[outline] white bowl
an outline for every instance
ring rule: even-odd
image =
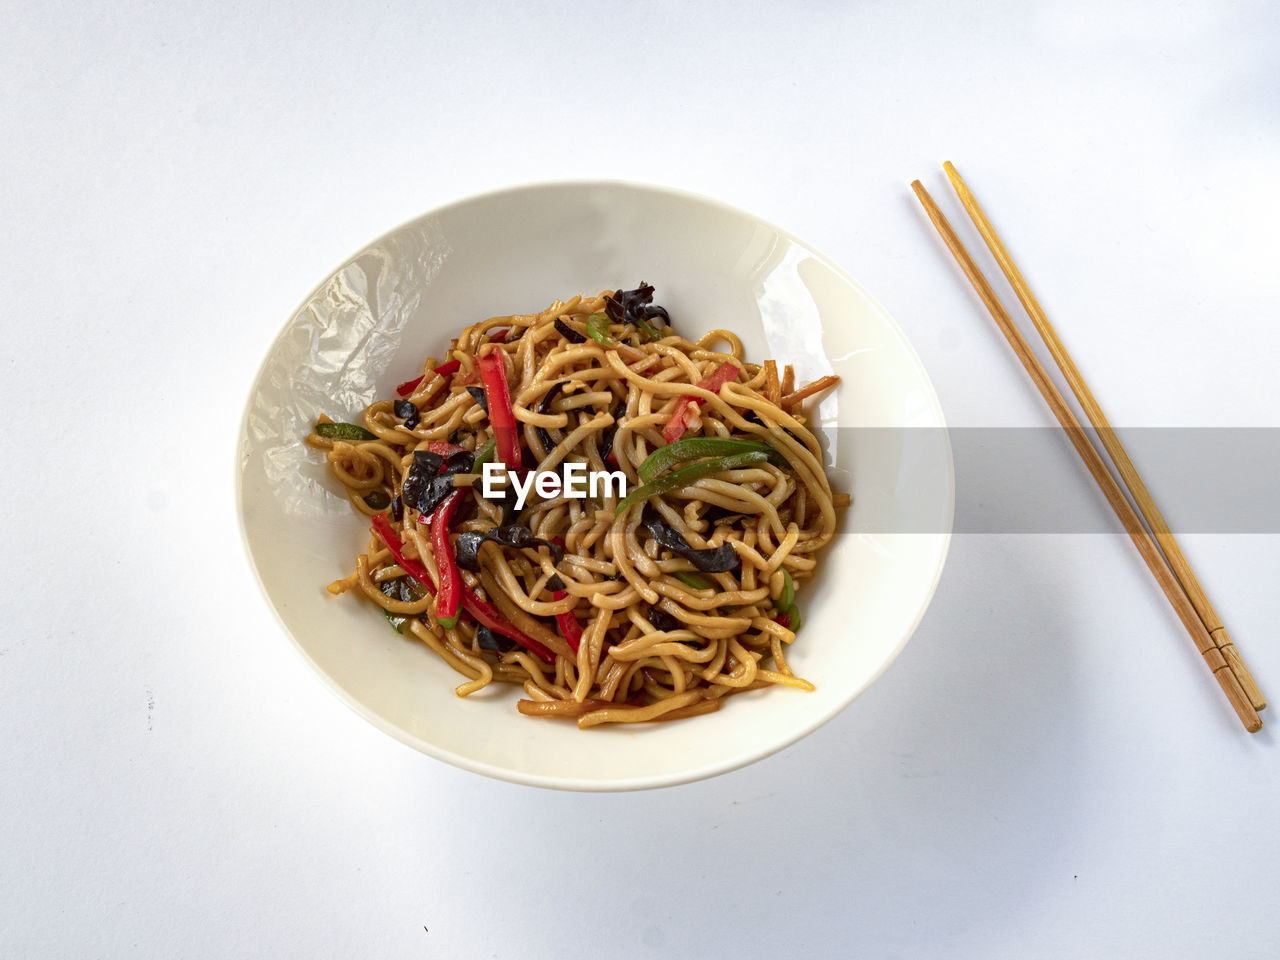
[[[895,659],[924,613],[943,567],[952,528],[953,476],[942,414],[928,377],[900,329],[862,289],[822,255],[766,221],[708,199],[659,187],[617,182],[565,182],[515,188],[462,200],[407,223],[371,244],[323,281],[303,302],[273,343],[250,392],[239,441],[238,504],[245,545],[264,594],[307,661],[359,715],[410,746],[465,769],[524,784],[579,790],[623,790],[665,786],[720,774],[762,758],[807,735],[851,703]],[[396,634],[373,606],[354,595],[331,597],[323,586],[350,571],[369,534],[318,457],[301,440],[320,412],[345,420],[413,375],[464,326],[488,316],[540,310],[555,297],[650,281],[680,334],[693,338],[719,326],[739,333],[750,360],[796,364],[798,384],[834,369],[843,383],[820,407],[834,486],[855,497],[834,542],[820,556],[819,574],[798,593],[805,624],[788,658],[796,672],[816,683],[816,693],[776,687],[733,697],[716,713],[673,723],[579,729],[571,722],[524,717],[514,709],[519,690],[500,684],[464,700],[452,692],[461,679],[423,644]],[[922,468],[902,437],[933,436],[932,462]]]

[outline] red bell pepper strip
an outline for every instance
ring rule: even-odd
[[[413,393],[413,392],[426,376],[424,375],[417,378],[403,382],[396,387],[397,394],[402,397],[406,397]]]
[[[468,452],[465,448],[458,445],[443,441],[429,441],[427,448],[429,452],[434,453],[446,458],[453,454],[460,452]]]
[[[548,664],[554,664],[556,658],[545,646],[525,634],[517,627],[506,620],[494,606],[463,585],[461,592],[461,606],[478,622],[520,644]],[[391,526],[385,514],[376,514],[373,519],[373,530],[385,544],[398,565],[410,576],[435,596],[436,587],[424,565],[404,554],[402,542]]]
[[[374,514],[372,521],[373,530],[385,544],[396,562],[410,576],[434,596],[436,592],[435,586],[425,566],[417,560],[407,557],[404,553],[402,542],[391,526],[385,513]]]
[[[548,664],[555,664],[555,657],[551,651],[542,644],[522,632],[518,627],[506,620],[495,606],[464,586],[461,595],[462,606],[476,621],[496,632],[517,642]]]
[[[511,328],[505,327],[490,331],[489,338],[492,343],[505,343]]]
[[[509,470],[522,469],[522,457],[519,441],[519,435],[506,376],[505,362],[500,351],[493,351],[480,358],[477,363],[484,388],[489,411],[489,419],[494,431],[497,448],[497,459]]]
[[[582,635],[582,629],[574,613],[570,610],[556,615],[556,619],[560,627],[563,636],[575,653],[578,651]],[[559,590],[553,592],[553,600],[562,600],[568,596],[567,591]]]
[[[412,394],[425,378],[424,375],[399,384],[396,389],[397,394],[402,397],[406,397]],[[443,377],[447,377],[457,372],[461,366],[460,360],[452,360],[433,369],[434,373]]]
[[[464,492],[459,490],[445,498],[435,510],[431,518],[431,532],[434,556],[440,581],[436,602],[436,618],[442,627],[452,628],[457,625],[461,597],[462,581],[449,537],[454,514]]]
[[[664,440],[669,444],[679,439],[687,428],[687,420],[691,404],[698,403],[701,398],[692,395],[681,397],[662,433]],[[707,377],[697,384],[698,388],[717,393],[726,383],[736,381],[740,373],[739,368],[726,360]]]

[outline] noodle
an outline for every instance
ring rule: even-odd
[[[356,425],[322,420],[306,441],[323,455],[357,512],[373,519],[374,533],[351,574],[328,585],[331,594],[353,591],[378,605],[397,630],[420,640],[466,680],[455,691],[462,698],[496,681],[519,685],[525,693],[518,710],[527,716],[574,718],[580,727],[686,718],[716,711],[725,696],[771,685],[813,690],[811,682],[795,676],[784,657],[801,625],[794,586],[814,576],[817,552],[831,540],[847,494],[833,494],[799,401],[836,383],[830,376],[797,390],[791,368],[745,362],[742,340],[730,330],[713,330],[693,343],[671,332],[664,309],[651,305],[652,287],[557,301],[541,313],[490,318],[464,329],[441,360],[427,359],[422,379],[399,387],[400,399],[373,402]],[[660,466],[646,465],[647,495],[621,509],[616,488],[581,497],[567,488],[544,498],[529,485],[524,505],[482,497],[478,455],[513,450],[539,472],[620,470],[634,495],[647,459],[675,441],[718,439],[670,448]],[[447,576],[456,576],[464,612],[446,605]],[[422,479],[423,463],[440,464],[448,456],[463,465]],[[436,502],[420,500],[426,480],[443,484]],[[507,395],[494,385],[494,370],[505,370]],[[464,564],[462,540],[476,538]],[[433,505],[448,500],[451,513]]]

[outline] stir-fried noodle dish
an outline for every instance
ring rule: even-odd
[[[441,358],[427,358],[422,376],[398,386],[395,398],[371,403],[359,424],[321,418],[306,443],[322,452],[357,512],[369,519],[371,537],[349,575],[328,585],[330,594],[358,593],[377,606],[396,631],[419,640],[466,679],[455,691],[465,697],[498,680],[522,686],[521,714],[575,719],[579,727],[686,718],[717,710],[728,695],[771,685],[814,689],[788,667],[787,653],[802,627],[796,587],[811,578],[849,497],[832,492],[801,402],[838,384],[831,376],[797,388],[791,367],[747,362],[739,337],[717,329],[694,341],[683,338],[647,283],[634,289],[554,302],[541,313],[490,318],[464,328]]]

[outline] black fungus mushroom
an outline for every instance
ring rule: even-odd
[[[536,408],[536,412],[540,414],[551,414],[551,405],[570,381],[562,380],[553,384],[546,392]],[[545,451],[549,453],[557,444],[552,439],[549,433],[543,427],[536,427],[535,432]]]
[[[730,572],[739,568],[740,558],[730,543],[725,543],[718,547],[698,549],[691,546],[682,535],[667,524],[655,508],[646,504],[642,517],[642,525],[659,545],[688,560],[702,573]]]
[[[500,654],[511,650],[515,645],[515,641],[495,632],[486,626],[480,625],[477,630],[476,637],[477,646],[481,649]]]
[[[411,430],[416,428],[420,421],[420,412],[418,406],[406,399],[398,399],[394,402],[393,410],[396,417],[404,421],[405,428]]]
[[[455,540],[455,554],[458,566],[469,571],[478,572],[480,568],[478,554],[481,544],[487,541],[496,543],[501,546],[516,549],[535,548],[543,545],[551,549],[553,562],[557,563],[563,558],[563,548],[547,540],[535,537],[529,528],[521,524],[508,524],[485,532],[471,531],[460,534]]]
[[[580,344],[586,342],[586,336],[568,325],[561,320],[557,318],[554,322],[555,329],[570,342],[576,344]]]
[[[650,607],[647,611],[646,616],[649,623],[659,631],[668,632],[680,629],[681,625],[680,621],[675,617],[668,613],[656,607]]]
[[[438,454],[429,451],[417,450],[414,454],[412,464],[403,484],[401,494],[404,504],[417,510],[424,515],[429,515],[454,489],[453,476],[458,473],[470,472],[474,464],[474,453],[464,450],[450,454],[447,459]]]
[[[632,324],[643,330],[651,337],[661,332],[654,324],[655,319],[661,321],[662,325],[670,326],[670,319],[667,309],[652,303],[654,287],[642,281],[637,288],[630,290],[619,290],[605,300],[606,312],[612,322],[623,324]]]

